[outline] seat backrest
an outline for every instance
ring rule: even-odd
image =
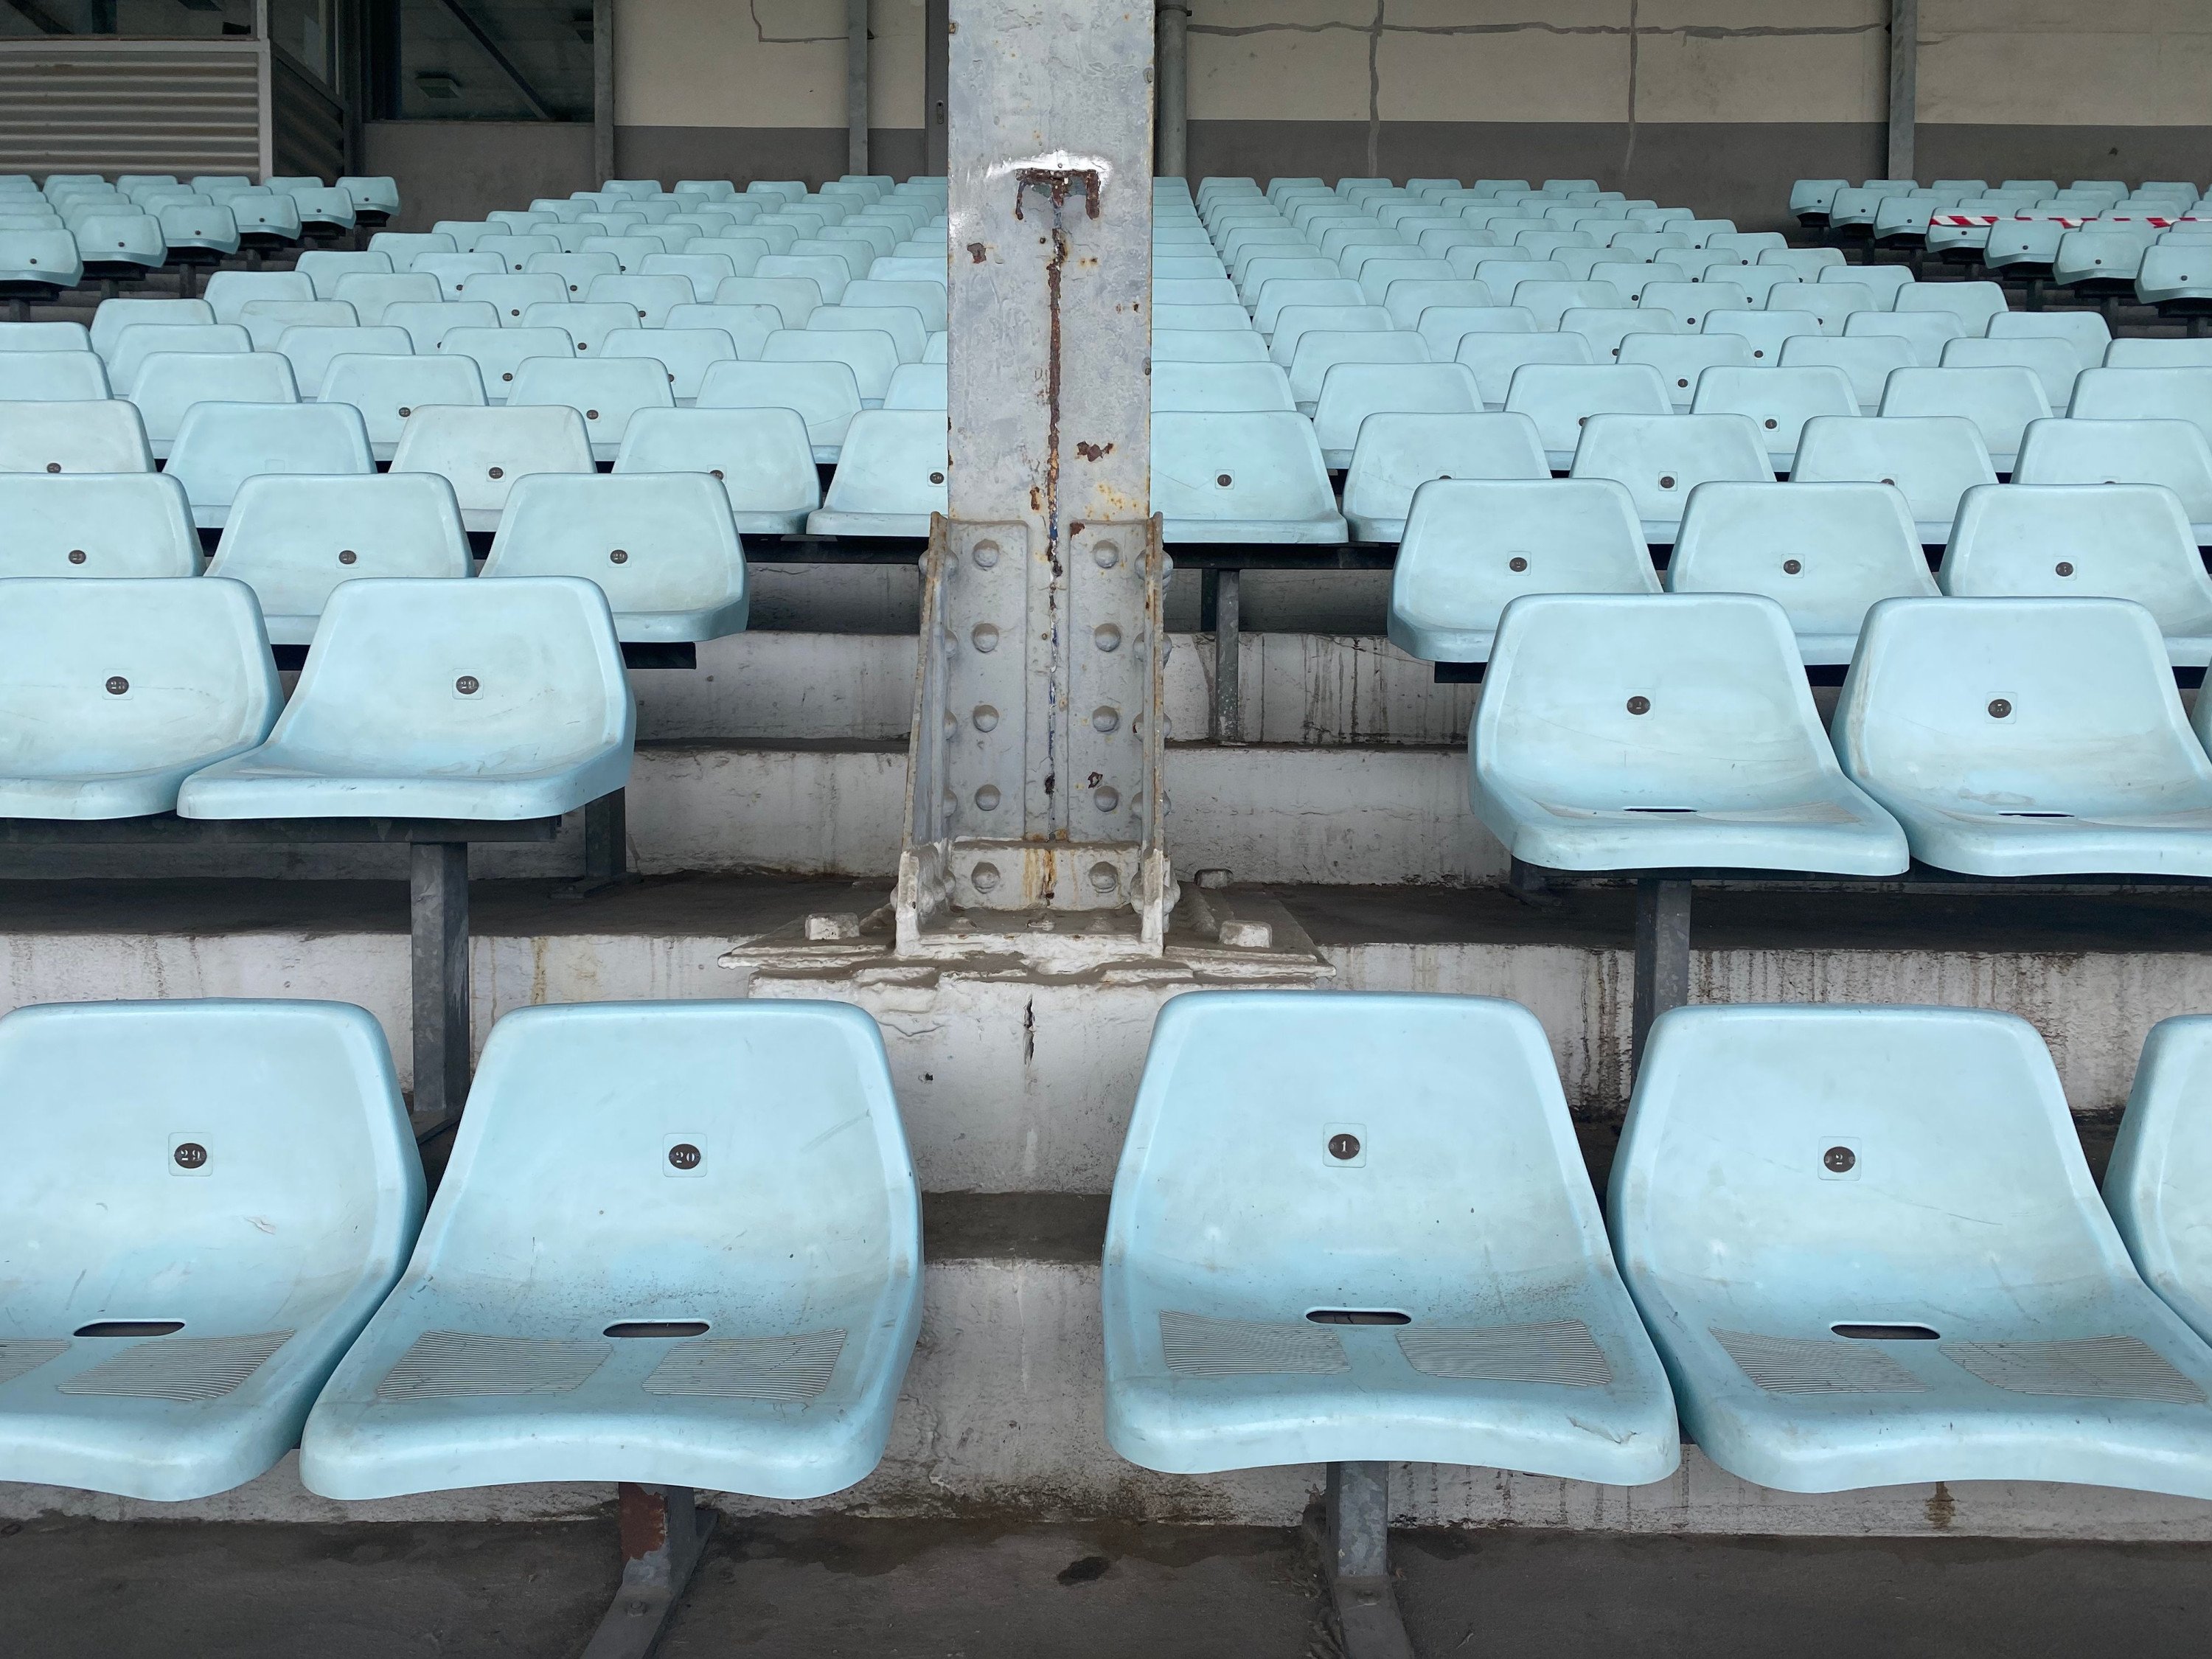
[[[1387,411],[1370,414],[1362,422],[1344,482],[1343,507],[1357,533],[1366,532],[1374,520],[1404,520],[1416,490],[1431,480],[1486,479],[1550,479],[1550,468],[1533,422],[1526,416],[1492,412],[1411,413]]]
[[[2188,420],[2212,440],[2212,367],[2186,368],[2099,368],[2084,370],[2076,379],[2073,400],[2066,412],[2071,418],[2094,420],[2165,418]]]
[[[2166,419],[2126,420],[2054,419],[2033,422],[2025,434],[2013,477],[2014,484],[2155,483],[2175,492],[2192,524],[2212,526],[2212,442],[2198,427],[2186,421]]]
[[[729,1001],[555,1006],[521,1009],[501,1019],[486,1043],[449,1164],[410,1273],[474,1273],[557,1274],[565,1289],[586,1300],[610,1300],[639,1317],[685,1317],[698,1311],[672,1285],[742,1285],[763,1329],[806,1329],[824,1284],[908,1283],[920,1270],[919,1198],[880,1036],[864,1011],[829,1001]],[[637,1216],[660,1218],[649,1245],[638,1237]]]
[[[1316,437],[1325,452],[1349,452],[1358,438],[1361,420],[1377,411],[1437,413],[1475,412],[1484,406],[1472,372],[1459,363],[1383,363],[1352,362],[1337,363],[1326,371],[1319,391],[1313,418]]]
[[[253,594],[241,585],[208,579],[125,578],[106,582],[27,576],[9,582],[7,605],[0,606],[0,775],[17,780],[154,771],[215,761],[255,746],[269,731],[283,700]]]
[[[2057,1280],[2080,1284],[2128,1271],[2124,1253],[2093,1187],[2056,1070],[2036,1030],[2013,1015],[1958,1008],[1744,1006],[1683,1007],[1662,1015],[1652,1030],[1613,1170],[1607,1215],[1624,1272],[1633,1286],[1728,1279],[1731,1302],[1751,1330],[1784,1308],[1845,1322],[1888,1316],[1895,1304],[2018,1309],[2011,1288]]]
[[[1605,1240],[1543,1030],[1525,1007],[1500,1000],[1362,993],[1298,1000],[1298,993],[1208,992],[1172,999],[1158,1016],[1115,1179],[1106,1254],[1141,1273],[1146,1261],[1222,1262],[1237,1280],[1264,1285],[1288,1276],[1321,1306],[1427,1315],[1434,1285],[1469,1273],[1521,1284],[1577,1274],[1587,1262],[1609,1278]],[[1465,1085],[1466,1066],[1480,1065],[1485,1083],[1474,1095]]]
[[[1889,599],[1870,610],[1831,726],[1838,754],[1847,772],[1875,796],[1985,814],[2155,811],[2168,801],[2195,806],[2212,787],[2212,763],[2192,734],[2175,689],[2166,647],[2155,619],[2142,606],[2112,598]]]
[[[167,475],[182,482],[194,509],[228,507],[246,478],[268,473],[369,474],[375,467],[359,411],[343,404],[298,404],[208,401],[191,404],[180,424],[167,465]]]
[[[694,611],[744,602],[746,587],[744,555],[722,483],[704,471],[580,475],[540,474],[517,483],[480,579],[576,575],[598,584],[618,615]]]
[[[763,343],[761,360],[771,363],[839,362],[849,367],[863,403],[879,402],[902,359],[896,343],[887,331],[872,329],[814,330],[811,320],[807,328],[776,331]]]
[[[1894,337],[1905,342],[1917,366],[1936,368],[1940,362],[1942,350],[1951,341],[1979,331],[1978,328],[1970,330],[1956,313],[1941,309],[1905,309],[1889,312],[1855,312],[1845,319],[1844,337]]]
[[[185,494],[177,479],[149,472],[99,474],[0,471],[0,522],[7,527],[0,540],[0,576],[186,577],[199,574],[200,546]]]
[[[1292,412],[1192,413],[1163,411],[1153,416],[1150,487],[1154,511],[1173,520],[1297,520],[1329,518],[1335,513],[1335,501],[1311,423]]]
[[[586,472],[594,471],[590,442],[580,412],[564,404],[539,407],[497,406],[481,408],[434,405],[418,410],[405,426],[390,465],[392,472],[425,471],[442,475],[452,485],[468,525],[471,516],[487,516],[499,514],[518,477],[538,472]]]
[[[209,276],[204,296],[217,323],[238,322],[244,306],[250,301],[260,300],[299,302],[312,301],[316,298],[311,280],[295,271],[243,271],[219,270]]]
[[[209,575],[233,577],[254,590],[265,617],[312,618],[318,616],[341,582],[372,578],[468,576],[474,567],[451,485],[432,474],[369,474],[361,475],[263,475],[249,477],[239,485]]]
[[[443,296],[437,277],[424,272],[379,273],[356,270],[340,275],[327,296],[353,304],[362,325],[375,326],[383,323],[385,308],[394,304],[409,303],[436,304]]]
[[[1746,339],[1755,366],[1776,366],[1785,346],[1793,338],[1823,332],[1817,319],[1808,313],[1758,309],[1714,308],[1709,300],[1707,312],[1698,328],[1705,334],[1735,334]]]
[[[2009,368],[2024,369],[2033,375],[2045,395],[2048,409],[2063,412],[2070,401],[2073,385],[2081,368],[2075,347],[2065,339],[2023,337],[1967,338],[1949,342],[1944,346],[1940,363],[1942,368]]]
[[[697,405],[702,408],[786,408],[796,410],[807,425],[811,442],[818,448],[838,447],[862,402],[851,367],[842,360],[770,362],[741,360],[712,366],[702,381]]]
[[[1832,368],[1844,374],[1857,410],[1852,412],[1870,413],[1879,405],[1888,374],[1893,369],[1914,365],[1917,360],[1911,343],[1897,337],[1868,336],[1838,337],[1819,335],[1800,335],[1783,342],[1778,366],[1785,369]]]
[[[44,353],[63,351],[89,352],[89,331],[80,322],[24,322],[0,324],[0,353]]]
[[[741,530],[748,514],[803,514],[821,504],[819,479],[804,420],[797,411],[782,408],[701,408],[641,410],[634,416],[613,465],[614,473],[706,472],[721,483]]]
[[[500,272],[473,277],[466,285],[467,298],[489,304],[497,316],[495,326],[520,326],[526,311],[539,304],[564,304],[570,299],[566,282],[556,273]]]
[[[1895,488],[1876,483],[1791,483],[1717,482],[1698,487],[1685,511],[1667,569],[1667,588],[1673,592],[1744,592],[1762,594],[1781,605],[1799,636],[1854,639],[1870,605],[1883,599],[1904,596],[1933,597],[1936,592],[1907,503]]]
[[[1645,365],[1592,364],[1524,361],[1511,374],[1504,404],[1507,410],[1528,414],[1534,420],[1546,447],[1559,466],[1575,451],[1588,418],[1601,413],[1669,415],[1672,408],[1656,371]],[[1472,340],[1462,342],[1463,356]],[[1519,337],[1498,337],[1510,341]]]
[[[635,308],[621,302],[537,302],[527,307],[520,320],[522,326],[532,328],[559,327],[571,337],[576,356],[592,361],[603,355],[605,341],[615,332],[640,327]]]
[[[2102,1187],[2102,1197],[2138,1271],[2158,1294],[2202,1335],[2212,1336],[2212,1221],[2204,1210],[2212,1190],[2212,1120],[2202,1109],[2212,1073],[2212,1016],[2186,1015],[2162,1019],[2148,1033]]]
[[[609,446],[609,459],[633,414],[640,409],[672,406],[673,398],[666,374],[655,362],[641,359],[605,358],[596,362],[535,356],[522,362],[508,394],[510,408],[563,404],[582,414],[586,430],[594,446]]]
[[[1452,644],[1455,659],[1482,660],[1505,605],[1527,593],[1586,592],[1656,593],[1661,588],[1633,502],[1626,488],[1610,480],[1489,481],[1456,478],[1424,482],[1414,490],[1393,577],[1391,614],[1394,638],[1402,624]]]
[[[1923,532],[1940,526],[1946,536],[1962,494],[1973,485],[1997,482],[1986,445],[1974,422],[1956,416],[1861,417],[1818,416],[1804,423],[1790,476],[1792,482],[1877,482],[1898,487]]]
[[[147,358],[156,354],[192,354],[242,356],[252,350],[252,339],[244,328],[235,325],[141,325],[126,327],[113,340],[105,357],[112,381],[122,395],[133,395],[137,377]]]
[[[1575,452],[1571,477],[1610,478],[1627,487],[1647,527],[1679,520],[1691,491],[1711,481],[1769,482],[1773,478],[1771,462],[1750,417],[1736,414],[1674,414],[1670,410],[1662,414],[1594,414],[1586,419]]]
[[[412,356],[412,340],[404,329],[380,326],[376,328],[305,326],[289,327],[277,337],[274,349],[291,364],[297,389],[302,398],[319,398],[332,363],[343,356]]]
[[[1291,382],[1282,368],[1272,363],[1206,364],[1155,363],[1150,388],[1153,409],[1239,410],[1288,410],[1294,408]],[[916,364],[902,367],[899,372],[937,367]],[[1360,336],[1347,337],[1360,341],[1393,337]]]
[[[246,328],[253,349],[258,352],[280,351],[283,337],[289,329],[335,328],[352,329],[359,325],[350,306],[337,301],[276,301],[254,298],[245,304],[238,318],[239,325]]]
[[[352,355],[334,359],[327,374],[319,401],[325,404],[349,406],[359,412],[374,453],[388,460],[416,410],[436,405],[479,406],[487,402],[484,386],[475,361],[463,354],[446,353],[436,355],[381,356]]]
[[[1470,757],[1486,790],[1626,810],[1728,810],[1835,780],[1838,769],[1808,685],[1795,636],[1780,606],[1756,595],[1719,593],[1670,595],[1537,593],[1513,599],[1502,615],[1470,736]]]
[[[921,409],[946,410],[949,406],[949,374],[944,363],[917,362],[902,364],[892,376],[881,407],[890,409]],[[1163,379],[1162,371],[1170,366],[1155,362],[1152,384],[1156,398]],[[1273,368],[1273,364],[1247,365],[1243,368],[1261,367]],[[1287,397],[1286,384],[1283,394]]]
[[[5,1098],[7,1157],[0,1162],[0,1263],[17,1328],[61,1334],[106,1318],[182,1320],[182,1338],[252,1332],[319,1312],[321,1297],[350,1291],[339,1317],[357,1327],[397,1275],[422,1214],[423,1176],[386,1044],[374,1018],[356,1006],[313,1000],[175,1000],[53,1004],[18,1008],[0,1020],[0,1098]],[[228,583],[215,585],[251,605],[250,595]]]
[[[295,270],[310,277],[317,299],[337,299],[336,284],[347,275],[355,273],[392,274],[394,266],[389,256],[374,250],[347,250],[314,249],[301,252],[295,264]]]
[[[523,769],[556,768],[632,744],[632,704],[611,616],[600,588],[580,578],[553,576],[498,581],[398,578],[345,582],[331,592],[299,682],[270,737],[270,745],[330,757],[331,764],[411,775],[474,776],[492,763]]]
[[[2212,637],[2212,578],[2207,574],[2181,498],[2161,486],[2142,483],[2026,485],[2016,483],[1978,486],[1965,494],[1939,574],[1942,592],[1957,596],[2039,595],[2068,598],[2089,595],[2131,599],[2149,610],[2169,636]]]
[[[107,374],[98,356],[89,351],[58,350],[38,352],[0,350],[0,401],[65,401],[104,399],[111,396]]]
[[[0,472],[68,473],[152,472],[154,459],[143,419],[136,406],[119,399],[58,402],[0,402]]]
[[[1857,416],[1860,408],[1850,381],[1841,370],[1832,367],[1783,366],[1772,368],[1717,367],[1705,371],[1698,382],[1692,407],[1698,413],[1733,413],[1752,419],[1766,453],[1780,466],[1795,453],[1805,421],[1822,416]]]
[[[475,364],[481,383],[479,398],[462,397],[460,402],[505,402],[523,361],[535,356],[574,357],[574,345],[564,330],[550,327],[525,327],[519,325],[512,327],[467,328],[452,330],[442,336],[437,349],[440,356],[468,360]],[[619,333],[610,339],[626,337]]]
[[[2028,368],[2012,366],[1968,368],[1906,368],[1893,371],[1886,382],[1880,417],[1960,416],[1974,423],[2000,469],[2008,471],[2027,423],[2051,416],[2052,410],[2039,379]]]
[[[738,355],[730,337],[722,331],[706,328],[656,329],[617,331],[607,337],[601,362],[628,358],[652,361],[661,368],[672,398],[685,404],[696,398],[708,368],[714,362],[734,360]]]
[[[562,283],[565,293],[556,297],[580,301],[592,282],[601,276],[617,274],[620,268],[611,253],[577,252],[532,254],[525,263],[522,274],[554,276]]]
[[[1636,334],[1623,338],[1619,360],[1623,364],[1649,365],[1659,373],[1670,401],[1678,412],[1691,409],[1702,376],[1710,368],[1750,366],[1750,343],[1739,336],[1694,334]]]

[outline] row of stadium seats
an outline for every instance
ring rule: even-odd
[[[1966,1009],[1742,1006],[1677,1009],[1654,1030],[1600,1214],[1543,1029],[1519,1004],[1470,997],[1200,991],[1159,1014],[1115,1177],[1102,1276],[1106,1437],[1139,1467],[1182,1474],[1274,1465],[1418,1461],[1643,1486],[1677,1469],[1685,1429],[1721,1469],[1774,1489],[1829,1491],[1936,1480],[2050,1480],[2212,1497],[2211,1133],[2195,1104],[2212,1075],[2212,1018],[2170,1018],[2150,1031],[2102,1196],[2091,1179],[2049,1051],[2026,1021]],[[446,1175],[432,1203],[374,1020],[345,1003],[247,1001],[31,1006],[0,1019],[0,1085],[18,1103],[0,1176],[0,1249],[19,1268],[0,1364],[0,1477],[175,1501],[236,1487],[299,1445],[305,1486],[341,1500],[523,1481],[622,1480],[801,1500],[850,1486],[879,1462],[921,1319],[920,1196],[879,1031],[853,1006],[772,1000],[558,1005],[509,1013],[491,1032]],[[1481,1112],[1457,1109],[1470,1066],[1485,1079]]]

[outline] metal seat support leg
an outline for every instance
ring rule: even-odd
[[[1334,1462],[1328,1465],[1323,1571],[1339,1623],[1346,1659],[1414,1659],[1393,1587],[1388,1558],[1389,1464],[1378,1462]]]
[[[1634,979],[1632,1029],[1632,1062],[1639,1068],[1650,1027],[1659,1015],[1689,1000],[1692,886],[1687,880],[1647,877],[1639,879],[1637,892]]]
[[[417,842],[410,847],[411,1009],[415,1114],[418,1121],[433,1124],[459,1110],[466,1096],[470,1070],[470,989],[468,883],[468,848],[466,843]]]
[[[692,1576],[715,1518],[712,1510],[698,1510],[692,1488],[623,1483],[618,1487],[618,1510],[623,1571],[617,1595],[584,1651],[582,1659],[648,1659],[664,1635],[670,1619]]]

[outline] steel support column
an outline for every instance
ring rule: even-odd
[[[896,904],[901,951],[976,947],[976,929],[1017,933],[1056,956],[1158,951],[1172,895],[1160,830],[1164,558],[1149,505],[1152,15],[1109,0],[951,0],[949,9],[950,518],[938,521],[927,564],[907,821]]]
[[[1688,1002],[1692,886],[1687,880],[1644,877],[1638,883],[1632,1023],[1632,1061],[1639,1068],[1650,1027],[1660,1013]]]
[[[1917,178],[1917,57],[1919,0],[1890,0],[1887,177],[1905,180]]]
[[[941,177],[948,173],[948,57],[950,40],[948,0],[924,0],[925,34],[925,173]]]
[[[714,1513],[697,1510],[692,1488],[621,1483],[618,1487],[618,1521],[624,1570],[615,1598],[582,1654],[581,1659],[648,1659],[665,1632],[667,1621],[688,1584],[714,1522]]]
[[[1188,0],[1160,0],[1157,11],[1156,143],[1156,173],[1161,177],[1187,177],[1188,167],[1187,135],[1188,112],[1187,42],[1189,15]]]
[[[1389,1466],[1388,1462],[1331,1462],[1327,1468],[1323,1571],[1341,1632],[1345,1659],[1414,1659],[1395,1594],[1388,1558]]]
[[[468,848],[465,842],[417,842],[410,846],[411,1017],[415,1114],[419,1117],[438,1118],[460,1109],[465,1099],[470,1072],[470,1006]]]
[[[617,173],[616,145],[616,64],[615,11],[613,0],[592,0],[593,137],[593,177],[589,185],[595,190]]]
[[[871,0],[846,0],[846,104],[848,134],[848,173],[862,176],[869,172],[870,72],[869,17]]]

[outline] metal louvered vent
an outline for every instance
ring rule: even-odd
[[[0,41],[0,173],[154,171],[186,177],[198,172],[264,175],[269,167],[262,131],[266,51],[258,40],[131,41],[51,38]]]
[[[71,1345],[67,1340],[11,1340],[0,1342],[0,1383],[11,1382],[65,1352]]]
[[[1752,1382],[1763,1389],[1778,1394],[1820,1395],[1927,1392],[1926,1385],[1877,1347],[1857,1340],[1789,1339],[1713,1328],[1711,1333]]]
[[[219,1400],[237,1389],[293,1335],[288,1331],[206,1338],[158,1338],[136,1344],[59,1385],[58,1392],[72,1395],[160,1399],[191,1403]]]
[[[842,1328],[787,1337],[692,1340],[678,1343],[642,1383],[645,1392],[658,1395],[700,1396],[791,1403],[801,1403],[822,1394],[830,1382],[848,1333]]]
[[[1340,1338],[1328,1328],[1212,1318],[1182,1312],[1164,1311],[1158,1316],[1168,1370],[1180,1375],[1207,1377],[1266,1374],[1339,1375],[1350,1368]]]
[[[422,1334],[376,1386],[376,1397],[387,1402],[453,1397],[541,1395],[571,1392],[597,1371],[612,1351],[612,1344],[599,1340],[540,1340],[436,1330]]]
[[[1980,1343],[1948,1342],[1939,1345],[1939,1352],[1991,1386],[2006,1391],[2031,1395],[2148,1401],[2192,1405],[2206,1403],[2206,1393],[2147,1344],[2134,1337],[2112,1336],[2083,1340]]]
[[[1474,1328],[1408,1328],[1398,1332],[1397,1341],[1409,1365],[1425,1375],[1441,1378],[1541,1383],[1573,1388],[1605,1387],[1613,1379],[1609,1364],[1583,1321],[1571,1320]]]

